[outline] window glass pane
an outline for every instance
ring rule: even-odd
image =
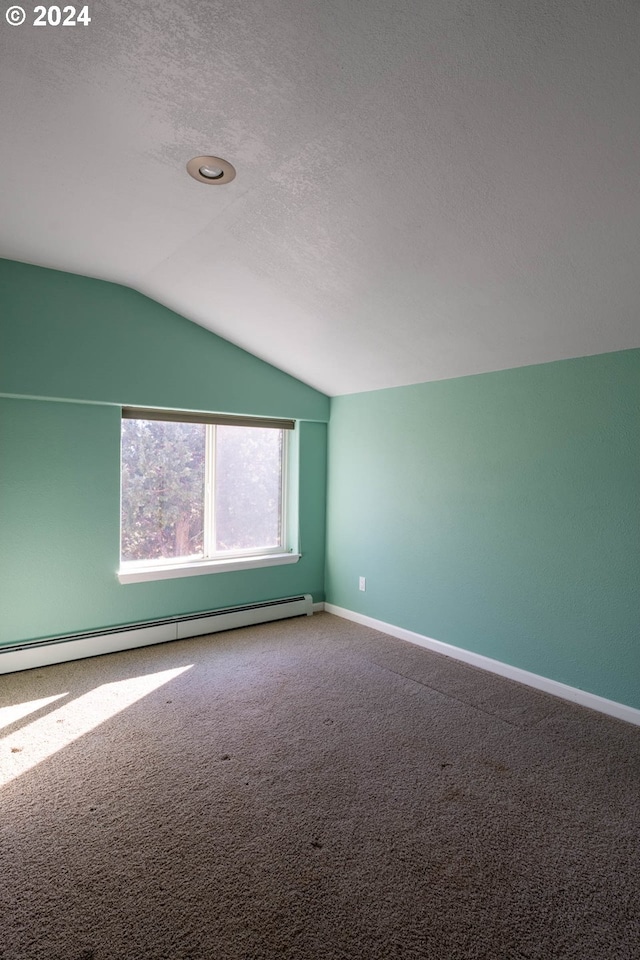
[[[218,426],[217,431],[215,476],[216,480],[216,550],[221,551],[281,546],[281,499],[283,431],[274,429]]]
[[[122,561],[203,556],[203,528],[205,465],[205,425],[197,424],[125,419],[122,423]]]

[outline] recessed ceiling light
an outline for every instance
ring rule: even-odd
[[[228,162],[221,158],[213,156],[199,156],[190,160],[187,164],[187,171],[192,177],[200,182],[212,185],[219,185],[228,183],[234,179],[236,175],[235,168]]]
[[[224,174],[223,168],[218,167],[213,167],[205,165],[202,165],[199,170],[200,175],[208,179],[219,180]]]

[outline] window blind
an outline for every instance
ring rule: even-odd
[[[156,420],[176,422],[236,426],[293,430],[295,426],[295,420],[234,415],[165,410],[134,407],[122,407],[122,419]]]

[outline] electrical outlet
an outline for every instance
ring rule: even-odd
[[[359,576],[359,590],[364,592],[365,590],[366,592],[366,578],[361,576],[360,578]]]

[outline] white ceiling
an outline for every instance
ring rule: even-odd
[[[128,284],[331,395],[419,382],[640,346],[640,6],[636,0],[471,0],[210,0],[89,0],[90,26],[46,27],[0,25],[0,255]],[[185,164],[193,155],[217,153],[237,166],[236,181],[223,187],[203,186],[186,175]]]

